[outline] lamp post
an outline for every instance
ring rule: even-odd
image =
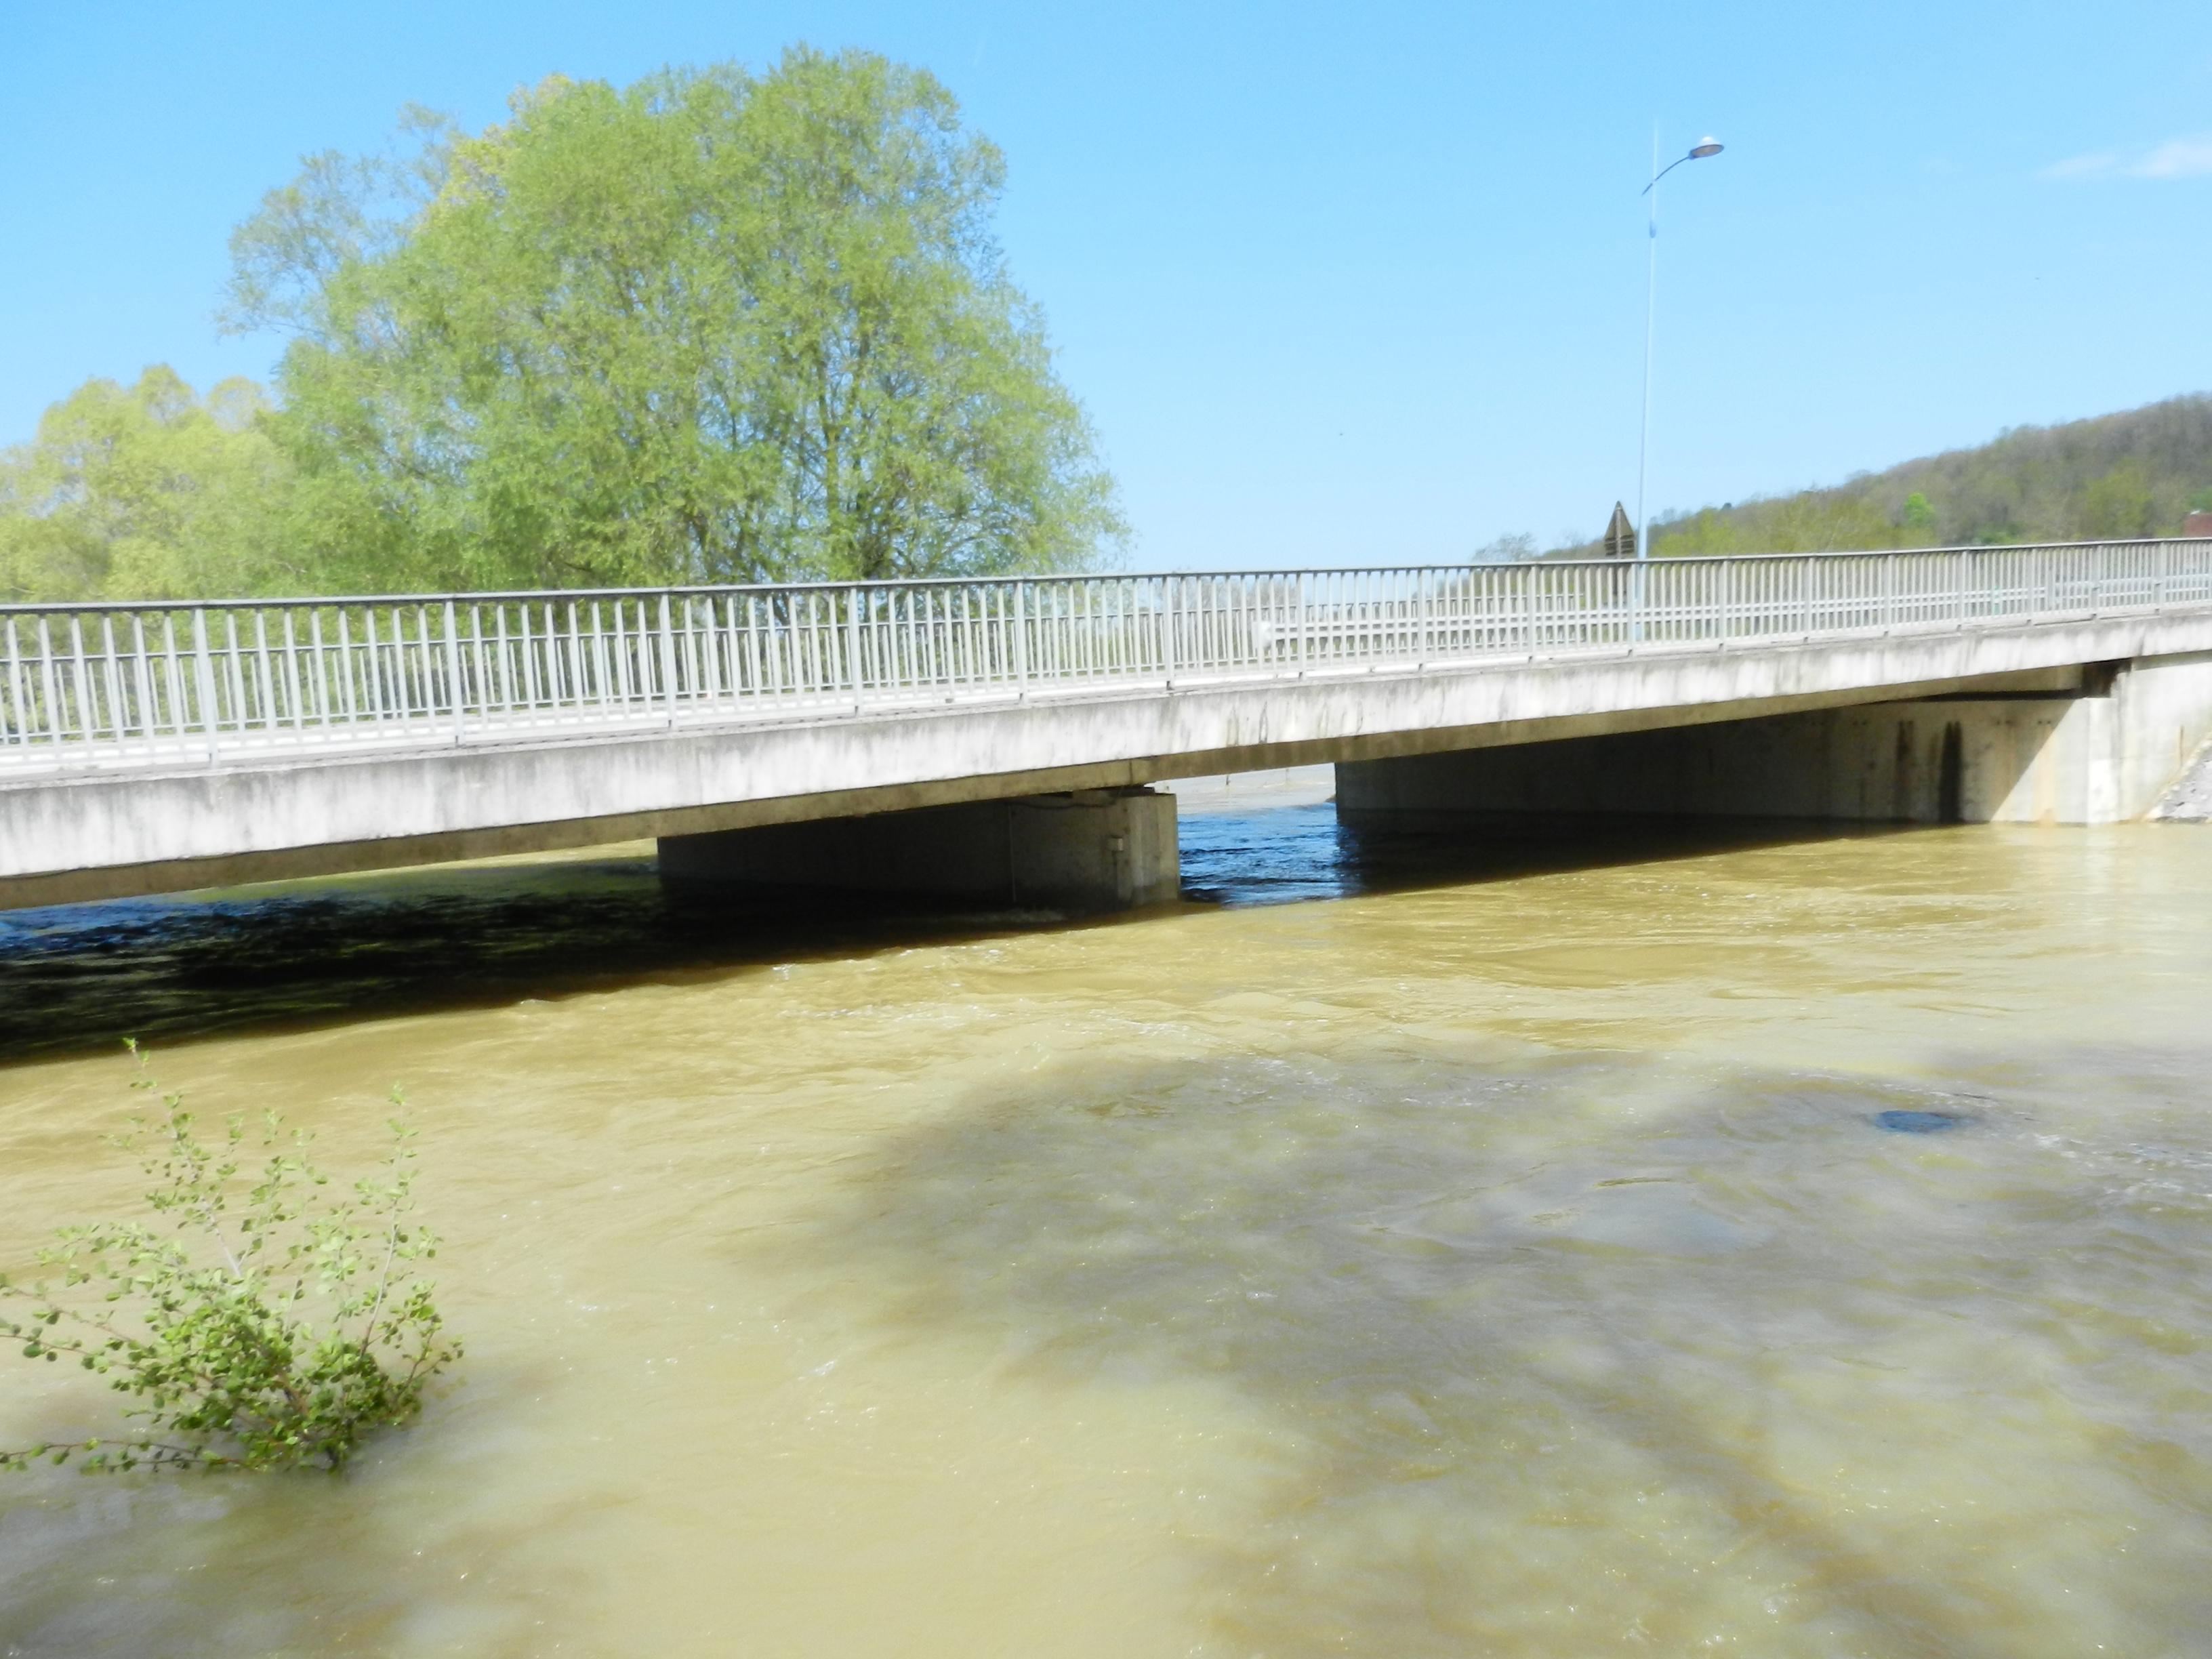
[[[1686,161],[1709,158],[1720,153],[1725,146],[1708,135],[1685,154],[1662,168],[1659,165],[1658,134],[1655,125],[1653,151],[1653,176],[1643,192],[1650,200],[1646,349],[1644,361],[1642,430],[1639,447],[1636,557],[1639,563],[1648,556],[1648,526],[1645,489],[1650,416],[1654,332],[1656,321],[1656,268],[1657,223],[1657,183],[1670,171]]]

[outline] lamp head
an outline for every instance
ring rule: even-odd
[[[1705,159],[1721,153],[1724,146],[1711,136],[1707,136],[1688,151],[1688,159]]]

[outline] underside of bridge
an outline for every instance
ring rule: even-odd
[[[1822,822],[2108,823],[2145,817],[2212,732],[2212,653],[2089,665],[2026,683],[1776,714],[1337,763],[1337,807],[1350,820],[1405,828],[1476,830],[1485,817],[1688,816]],[[800,890],[899,896],[912,901],[1103,912],[1171,899],[1177,893],[1175,799],[1142,787],[1056,793],[660,838],[664,876]]]
[[[2147,816],[2212,732],[2212,653],[2087,665],[2071,690],[1969,691],[1742,720],[1339,763],[1338,807],[1350,819],[1407,825],[1480,814],[1680,815],[1846,822],[2109,823]]]

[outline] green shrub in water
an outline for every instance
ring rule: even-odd
[[[28,1313],[0,1318],[0,1331],[33,1360],[72,1359],[131,1398],[135,1430],[117,1439],[52,1443],[0,1453],[0,1466],[21,1469],[38,1458],[106,1473],[152,1466],[264,1469],[310,1465],[339,1470],[371,1432],[411,1421],[432,1379],[462,1352],[410,1265],[435,1255],[436,1237],[412,1221],[410,1132],[394,1120],[392,1150],[374,1175],[338,1190],[306,1158],[307,1136],[269,1113],[254,1135],[242,1116],[230,1119],[225,1140],[212,1148],[200,1139],[179,1094],[160,1092],[142,1064],[132,1087],[160,1096],[161,1110],[140,1116],[116,1143],[138,1153],[153,1187],[147,1195],[155,1222],[102,1222],[65,1228],[38,1259],[59,1276],[21,1285],[0,1276],[0,1310],[28,1304]],[[263,1156],[257,1176],[240,1173],[257,1139]]]

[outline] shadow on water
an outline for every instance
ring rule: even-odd
[[[809,898],[800,904],[732,889],[664,886],[649,854],[459,866],[0,914],[0,1060],[87,1051],[131,1036],[174,1042],[247,1030],[309,1027],[420,1009],[495,1006],[659,979],[970,940],[1026,929],[1141,924],[1147,916],[1073,919],[1042,912],[951,914]],[[1296,902],[1692,856],[1868,831],[1820,825],[1627,820],[1486,825],[1463,832],[1396,831],[1347,825],[1328,805],[1186,815],[1181,826],[1185,903],[1227,906]]]
[[[1072,1425],[1099,1399],[1156,1428],[1138,1478],[1212,1488],[1192,1524],[1130,1545],[1190,1563],[1205,1653],[1568,1654],[1613,1651],[1984,1656],[2187,1650],[2212,1613],[2196,1562],[2212,1544],[2212,1415],[2200,1407],[2211,1300],[2197,1247],[2212,1212],[2202,1139],[2145,1145],[2122,1079],[2199,1077],[2198,1055],[2066,1040],[1946,1056],[1911,1084],[1619,1050],[1564,1052],[1396,1031],[1317,1052],[1267,1026],[1200,1059],[1066,1065],[975,1088],[941,1115],[839,1152],[838,1176],[775,1227],[698,1228],[727,1284],[786,1308],[856,1391],[990,1356],[981,1389],[1063,1394]],[[0,1518],[1,1650],[27,1652],[544,1651],[530,1619],[550,1613],[540,1542],[625,1501],[621,1489],[568,1490],[516,1529],[467,1504],[538,1452],[515,1407],[557,1379],[477,1366],[470,1424],[430,1423],[353,1480],[436,1488],[413,1506],[343,1501],[344,1486],[123,1485]],[[1729,833],[1487,848],[1343,836],[1326,812],[1187,823],[1192,866],[1268,875],[1235,902],[1485,879],[1801,839]],[[690,927],[641,862],[450,872],[362,890],[416,912],[429,961],[451,958],[450,931],[516,914],[552,929],[583,895]],[[684,1126],[703,1191],[753,1179],[752,1135]],[[1936,1139],[1884,1132],[1885,1113],[1960,1119]],[[471,1559],[496,1589],[461,1591],[440,1560]],[[2046,1103],[2094,1089],[2099,1109],[2059,1121]],[[446,884],[483,908],[441,914],[424,896]],[[947,1486],[944,1524],[957,1530],[969,1491]],[[271,1017],[252,994],[238,991],[237,1023]],[[530,971],[575,974],[565,953]]]
[[[1951,1102],[1931,1088],[1759,1070],[1656,1076],[1647,1057],[1367,1050],[1059,1068],[884,1142],[807,1213],[720,1247],[728,1282],[800,1296],[864,1275],[869,1293],[804,1316],[867,1398],[875,1355],[928,1364],[949,1334],[985,1339],[988,1388],[1060,1396],[1074,1425],[1103,1395],[1136,1404],[1156,1425],[1146,1480],[1204,1492],[1203,1518],[1128,1547],[1188,1562],[1194,1654],[1539,1655],[1735,1648],[1778,1655],[1972,1659],[2091,1651],[2115,1633],[2096,1609],[2122,1609],[2121,1652],[2185,1652],[2160,1638],[2203,1626],[2203,1595],[2185,1565],[2208,1541],[2193,1496],[2207,1466],[2203,1428],[2119,1414],[2094,1449],[2101,1488],[2008,1485],[2049,1424],[1999,1389],[2040,1308],[2076,1299],[2065,1276],[2100,1249],[2124,1249],[2137,1275],[2104,1285],[2112,1320],[2210,1319],[2181,1237],[2159,1241],[2115,1197],[2142,1173],[2109,1149],[2065,1167],[2081,1202],[2022,1173],[2050,1160],[2028,1109],[1991,1105],[1937,1165],[1874,1117]],[[534,1443],[497,1425],[515,1403],[558,1382],[548,1374],[472,1373],[471,1446],[398,1440],[344,1482],[88,1482],[1,1517],[0,1635],[5,1653],[538,1652],[567,1603],[544,1589],[538,1534],[582,1528],[617,1495],[586,1487],[519,1528],[469,1504]],[[2090,1512],[2125,1480],[2174,1489],[2164,1535],[2106,1540]],[[2057,1620],[2018,1565],[2057,1534],[2087,1609]],[[1842,1382],[1805,1395],[1778,1382],[1778,1364]],[[948,1489],[943,1521],[957,1529],[968,1493]]]
[[[890,1293],[879,1319],[913,1340],[961,1328],[996,1340],[998,1375],[1038,1386],[1158,1392],[1160,1457],[1221,1433],[1214,1413],[1194,1432],[1175,1415],[1192,1385],[1229,1389],[1251,1417],[1261,1491],[1222,1493],[1219,1524],[1200,1529],[1212,1627],[1226,1653],[1521,1653],[1702,1650],[1718,1629],[1764,1631],[1770,1651],[1975,1656],[2075,1650],[1984,1556],[2067,1538],[2069,1559],[2105,1548],[2085,1492],[2007,1491],[2001,1471],[2027,1449],[1984,1425],[1988,1378],[2018,1363],[2002,1310],[2069,1299],[2063,1267],[2021,1241],[2085,1257],[2144,1241],[2097,1201],[2066,1221],[2020,1171],[2049,1158],[2022,1111],[1995,1111],[1954,1165],[1927,1166],[1875,1116],[1944,1102],[1915,1085],[1758,1073],[1661,1081],[1643,1057],[1533,1055],[1456,1076],[1373,1052],[1065,1072],[882,1148],[872,1177],[805,1228],[760,1246],[862,1274]],[[2206,1471],[2207,1437],[2115,1429],[2102,1454],[2113,1467]],[[2142,1561],[2124,1564],[2147,1627],[2187,1629],[2197,1593]],[[2126,1316],[2174,1316],[2171,1291],[2146,1282]],[[2069,1172],[2074,1183],[2124,1185],[2142,1173],[2118,1158],[2112,1170]],[[1816,1384],[1798,1395],[1777,1387],[1777,1367],[1802,1366]],[[1556,1130],[1578,1116],[1607,1123],[1596,1139]],[[2184,1559],[2207,1540],[2200,1523],[2167,1553]],[[2168,1248],[2159,1270],[2187,1276],[2188,1251]],[[1939,1360],[1923,1334],[1956,1324]],[[1665,1107],[1616,1116],[1623,1098]]]

